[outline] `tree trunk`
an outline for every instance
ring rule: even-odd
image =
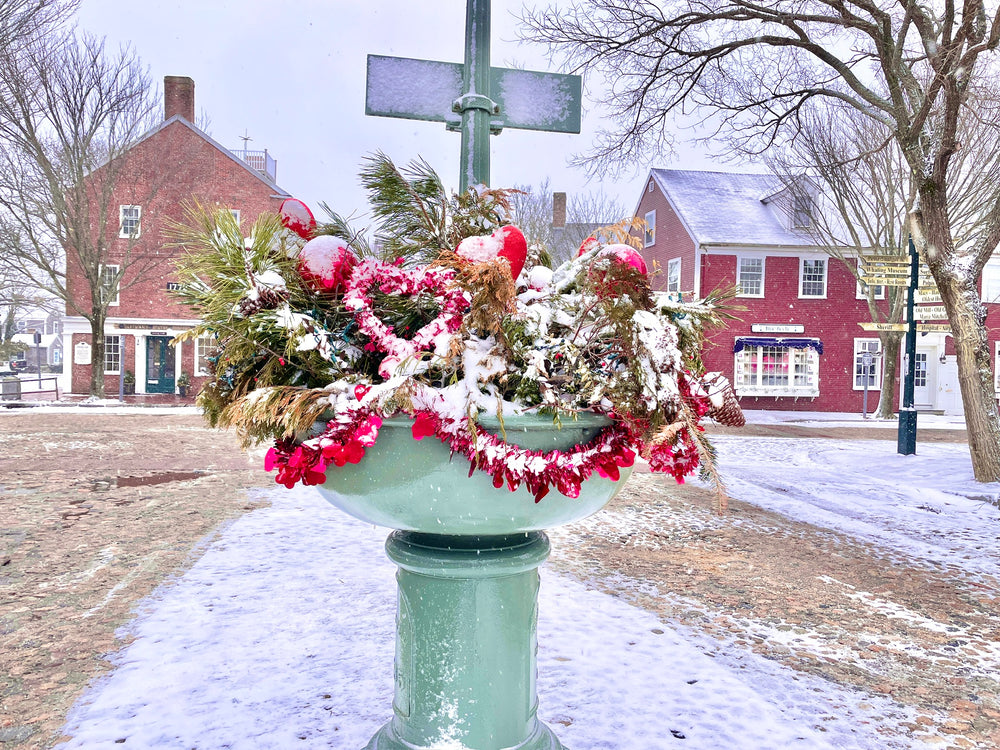
[[[879,404],[875,416],[879,419],[895,419],[895,411],[893,407],[897,386],[896,378],[901,344],[901,336],[897,334],[884,335],[882,342],[883,352],[883,365]]]
[[[920,211],[911,214],[911,226],[914,238],[934,278],[948,315],[956,352],[958,372],[971,458],[975,479],[981,482],[1000,482],[1000,417],[993,378],[992,359],[986,326],[986,310],[980,299],[977,286],[979,273],[970,268],[954,247],[945,194],[941,181],[926,180],[920,187]]]
[[[91,325],[91,337],[92,353],[91,366],[90,395],[99,398],[105,398],[104,376],[105,352],[105,339],[104,330],[105,316],[102,311],[94,311],[89,318]]]
[[[953,332],[961,391],[974,474],[978,482],[1000,482],[1000,423],[992,370],[992,355],[984,322],[981,318],[984,312],[976,287],[956,280],[937,283],[949,314],[949,321]]]

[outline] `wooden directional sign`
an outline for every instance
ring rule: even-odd
[[[908,323],[883,323],[863,322],[858,324],[864,331],[894,331],[905,332],[908,327]],[[916,323],[916,331],[925,333],[936,332],[940,332],[951,333],[950,325],[946,324],[922,323]]]
[[[864,331],[897,331],[906,332],[908,325],[905,323],[884,323],[862,322],[858,324]]]
[[[943,301],[939,292],[936,288],[928,289],[925,288],[916,290],[914,297],[914,302],[917,304],[939,304]]]
[[[932,306],[917,307],[914,311],[914,318],[917,320],[948,320],[947,311],[943,305],[936,305]]]
[[[862,283],[871,286],[909,287],[909,277],[895,276],[890,277],[886,276],[870,276],[866,275],[861,277]]]
[[[455,104],[463,95],[463,64],[418,59],[368,55],[367,71],[366,115],[444,122],[452,131],[461,128],[462,116]],[[495,133],[505,127],[509,128],[572,133],[581,133],[582,82],[580,76],[490,67],[490,98],[496,106],[491,116],[491,130]]]
[[[900,264],[908,266],[910,262],[908,256],[905,254],[890,255],[892,254],[884,254],[880,255],[860,255],[859,258],[863,264],[879,263]]]

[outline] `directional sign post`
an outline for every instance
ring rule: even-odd
[[[914,300],[919,278],[919,260],[912,238],[909,242],[910,268],[910,282],[908,286],[906,311],[907,317],[904,362],[904,381],[902,401],[899,413],[897,444],[897,453],[904,455],[916,454],[917,413],[914,404],[915,370],[916,364],[916,338],[917,328],[914,315]]]
[[[554,132],[579,133],[581,128],[582,82],[580,76],[490,67],[490,0],[467,0],[465,63],[461,64],[414,59],[369,55],[366,97],[366,114],[371,115],[444,122],[448,129],[461,132],[460,190],[464,192],[470,185],[489,184],[490,168],[489,133],[498,134],[504,127]]]

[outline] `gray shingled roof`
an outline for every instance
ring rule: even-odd
[[[772,204],[763,203],[763,199],[780,191],[783,183],[771,174],[751,174],[659,169],[652,169],[651,173],[699,244],[703,245],[724,244],[779,246],[813,246],[817,245],[807,231],[789,229],[784,214]]]

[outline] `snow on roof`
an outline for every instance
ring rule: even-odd
[[[34,334],[30,333],[19,333],[12,336],[12,340],[17,343],[27,344],[33,348],[35,346],[34,339]],[[56,339],[60,338],[58,334],[43,334],[41,338],[40,346],[47,348],[53,345]]]
[[[786,215],[772,203],[764,201],[782,191],[783,185],[778,177],[768,174],[733,173],[659,169],[651,169],[652,175],[698,243],[702,245],[725,244],[812,247],[817,244],[807,231],[791,229]]]

